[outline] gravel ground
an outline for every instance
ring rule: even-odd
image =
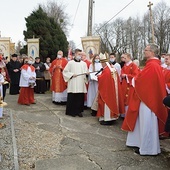
[[[33,170],[35,167],[35,161],[38,160],[50,158],[56,158],[57,153],[58,155],[58,150],[60,146],[59,141],[64,137],[60,134],[57,134],[50,132],[37,128],[37,124],[35,123],[29,123],[17,118],[17,115],[15,115],[14,118],[15,129],[18,151],[19,162],[19,166],[21,170]]]
[[[0,153],[1,157],[0,164],[0,170],[14,170],[14,166],[13,153],[12,140],[11,129],[10,116],[9,111],[8,109],[4,109],[3,114],[3,119],[0,119],[0,123],[5,123],[6,127],[2,129],[0,129]]]

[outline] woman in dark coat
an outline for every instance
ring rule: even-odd
[[[44,74],[44,70],[45,72],[46,68],[44,64],[45,63],[40,62],[40,58],[38,57],[35,58],[35,63],[32,65],[35,67],[36,77],[36,86],[34,88],[34,92],[36,93],[40,93],[44,94],[46,90],[46,84]]]

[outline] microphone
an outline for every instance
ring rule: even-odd
[[[95,75],[95,76],[99,74],[99,73],[103,71],[104,68],[101,68]]]

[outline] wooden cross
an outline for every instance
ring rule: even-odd
[[[148,9],[151,10],[151,5],[152,7],[153,3],[149,2],[149,5],[146,6],[150,8]]]
[[[154,36],[154,29],[152,16],[152,12],[151,7],[153,4],[154,3],[149,2],[149,5],[146,6],[149,7],[150,13],[150,18],[152,31],[152,42],[155,43]]]

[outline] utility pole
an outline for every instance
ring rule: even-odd
[[[93,5],[94,1],[93,0],[89,0],[89,4],[88,15],[88,25],[87,32],[87,36],[92,36],[92,25],[93,11]]]
[[[151,6],[154,4],[150,2],[149,1],[149,5],[146,6],[149,7],[150,13],[150,19],[152,32],[152,42],[155,43],[154,34],[154,27],[153,22],[152,13]]]

